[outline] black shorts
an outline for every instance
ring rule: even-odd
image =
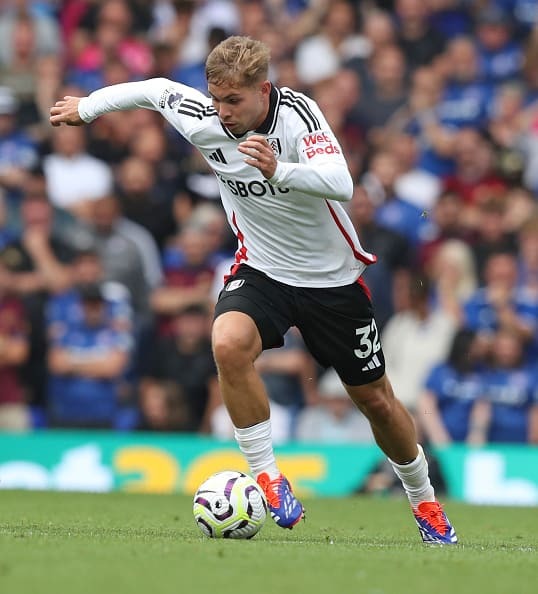
[[[294,287],[269,278],[264,274],[245,265],[241,265],[235,274],[229,278],[220,294],[215,310],[215,318],[228,311],[240,311],[250,316],[255,322],[262,339],[263,350],[282,346],[284,335],[291,326],[296,326],[300,331],[308,349],[322,367],[334,367],[344,383],[352,386],[366,384],[381,378],[385,371],[385,363],[370,298],[361,280],[345,286],[330,288],[308,288]]]

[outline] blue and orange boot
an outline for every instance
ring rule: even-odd
[[[304,509],[301,503],[293,494],[292,489],[287,479],[281,474],[272,481],[267,473],[262,473],[257,477],[257,481],[265,494],[268,506],[271,516],[278,526],[285,528],[291,529],[302,519],[304,519]]]
[[[421,536],[424,543],[428,544],[451,545],[456,544],[458,539],[455,531],[450,523],[439,502],[435,501],[433,502],[423,502],[419,504],[417,508],[413,508],[413,513]]]

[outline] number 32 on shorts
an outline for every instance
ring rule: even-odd
[[[375,320],[372,320],[370,324],[356,329],[356,334],[359,338],[359,348],[355,349],[354,352],[355,356],[361,359],[365,359],[378,352],[381,347],[379,339],[379,335]]]

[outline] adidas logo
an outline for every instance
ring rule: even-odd
[[[221,149],[220,148],[215,151],[209,155],[209,159],[218,162],[225,164],[227,164],[227,162],[225,158]]]
[[[362,368],[362,371],[369,371],[381,366],[381,363],[377,355],[374,355],[374,356],[367,365]]]

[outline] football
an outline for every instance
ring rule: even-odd
[[[211,538],[251,539],[262,527],[267,517],[267,506],[264,493],[254,479],[243,473],[236,471],[223,471],[214,474],[204,481],[199,487],[194,496],[193,505],[193,513],[197,525],[204,535]]]

